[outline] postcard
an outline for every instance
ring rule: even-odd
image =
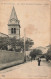
[[[0,79],[50,79],[51,77],[51,0],[0,0]]]

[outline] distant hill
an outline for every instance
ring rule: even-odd
[[[51,45],[49,45],[45,47],[50,48],[51,48]]]
[[[49,47],[44,47],[40,46],[35,49],[39,49],[44,53],[46,53]]]
[[[40,49],[43,53],[43,54],[47,53],[47,51],[51,46],[51,45],[49,45],[44,47],[40,46],[35,48],[34,49]],[[32,48],[28,51],[26,51],[26,55],[29,55],[31,53],[29,52],[33,50]]]

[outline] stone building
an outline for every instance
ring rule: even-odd
[[[14,7],[13,7],[10,18],[8,24],[8,36],[11,37],[16,37],[16,39],[19,39],[20,37],[20,22],[17,17],[16,12]]]
[[[9,36],[5,34],[0,32],[0,37],[9,37]]]

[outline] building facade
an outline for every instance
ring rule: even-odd
[[[14,7],[13,7],[10,18],[8,24],[8,36],[11,37],[15,37],[17,39],[21,38],[20,37],[20,22],[17,17],[16,12]]]

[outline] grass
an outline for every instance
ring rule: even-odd
[[[16,61],[23,60],[24,60],[24,54],[19,52],[12,51],[0,50],[0,64],[4,64]]]

